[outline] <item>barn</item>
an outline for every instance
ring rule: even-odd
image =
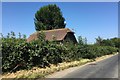
[[[37,40],[38,38],[38,34],[42,33],[43,32],[45,36],[45,40],[52,41],[65,42],[70,42],[68,41],[75,43],[77,43],[77,41],[75,37],[74,32],[73,32],[68,28],[60,28],[62,29],[58,29],[48,30],[38,31],[32,34],[28,37],[27,42],[34,41],[32,40]]]

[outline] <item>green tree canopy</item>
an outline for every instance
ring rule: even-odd
[[[96,37],[96,44],[101,45],[101,44],[103,40],[99,35],[97,39]]]
[[[87,43],[87,38],[85,37],[84,39],[82,36],[78,36],[78,43],[81,45],[86,45]]]
[[[36,31],[44,30],[48,30],[61,28],[65,28],[65,24],[66,25],[64,22],[65,20],[63,16],[62,17],[62,12],[61,12],[59,7],[58,6],[54,4],[49,4],[51,5],[44,6],[39,9],[35,14],[35,20],[34,18],[35,27]]]

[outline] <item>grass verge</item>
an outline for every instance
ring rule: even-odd
[[[44,78],[46,75],[51,74],[55,72],[59,71],[72,67],[79,66],[85,64],[89,62],[93,62],[95,60],[89,59],[82,59],[78,61],[67,62],[59,63],[57,66],[52,64],[51,63],[50,67],[43,68],[35,67],[34,67],[30,70],[21,70],[14,73],[10,73],[4,74],[3,73],[2,78]],[[101,57],[96,58],[95,61],[99,61],[106,58],[111,56],[114,55],[114,54],[110,55],[106,55]]]

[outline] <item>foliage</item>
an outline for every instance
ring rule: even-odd
[[[41,36],[38,36],[40,37],[38,38],[42,40],[39,40],[32,41],[28,43],[26,41],[24,38],[16,38],[12,36],[10,37],[4,38],[3,36],[2,41],[2,46],[1,44],[2,50],[2,68],[3,72],[11,71],[10,72],[16,71],[20,69],[29,69],[33,67],[34,66],[43,67],[43,68],[50,65],[50,64],[54,64],[57,65],[59,63],[64,62],[68,62],[78,60],[82,59],[80,58],[92,59],[108,54],[112,54],[113,52],[117,52],[118,49],[114,47],[108,46],[89,45],[73,44],[72,43],[66,44],[61,44],[54,42],[45,41],[44,36],[45,35]]]
[[[78,36],[78,41],[79,45],[83,45],[87,44],[87,38],[83,38],[82,36]]]
[[[101,45],[101,44],[103,40],[99,35],[97,39],[96,37],[96,43],[97,45]]]
[[[45,34],[42,30],[41,33],[37,32],[39,33],[38,36],[39,41],[45,41]]]
[[[59,7],[57,5],[53,4],[45,6],[44,6],[39,9],[35,14],[35,20],[34,18],[35,27],[36,31],[45,30],[56,29],[61,28],[65,28],[65,23],[64,22],[65,20],[63,16],[62,17],[62,12],[61,12]]]
[[[102,46],[110,46],[114,47],[115,46],[114,42],[111,41],[113,40],[107,39],[106,40],[104,39],[101,43]]]
[[[111,38],[110,40],[113,44],[114,42],[114,46],[120,49],[120,38]]]
[[[97,40],[96,44],[98,45],[105,46],[109,46],[116,47],[120,49],[120,38],[116,38],[115,36],[115,38],[107,39],[103,39],[99,37]],[[97,44],[98,43],[100,44]]]

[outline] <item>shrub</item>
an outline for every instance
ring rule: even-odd
[[[90,59],[94,59],[94,58],[109,54],[112,54],[113,52],[117,52],[118,49],[114,47],[106,46],[89,45],[71,44],[65,44],[61,45],[61,44],[55,42],[51,42],[43,40],[38,40],[27,43],[25,39],[18,39],[14,37],[12,38],[2,38],[2,68],[3,72],[11,71],[15,71],[21,69],[29,69],[33,67],[34,66],[45,67],[51,65],[49,64],[53,64],[57,65],[58,63],[65,62],[73,61],[78,60],[82,58]]]

